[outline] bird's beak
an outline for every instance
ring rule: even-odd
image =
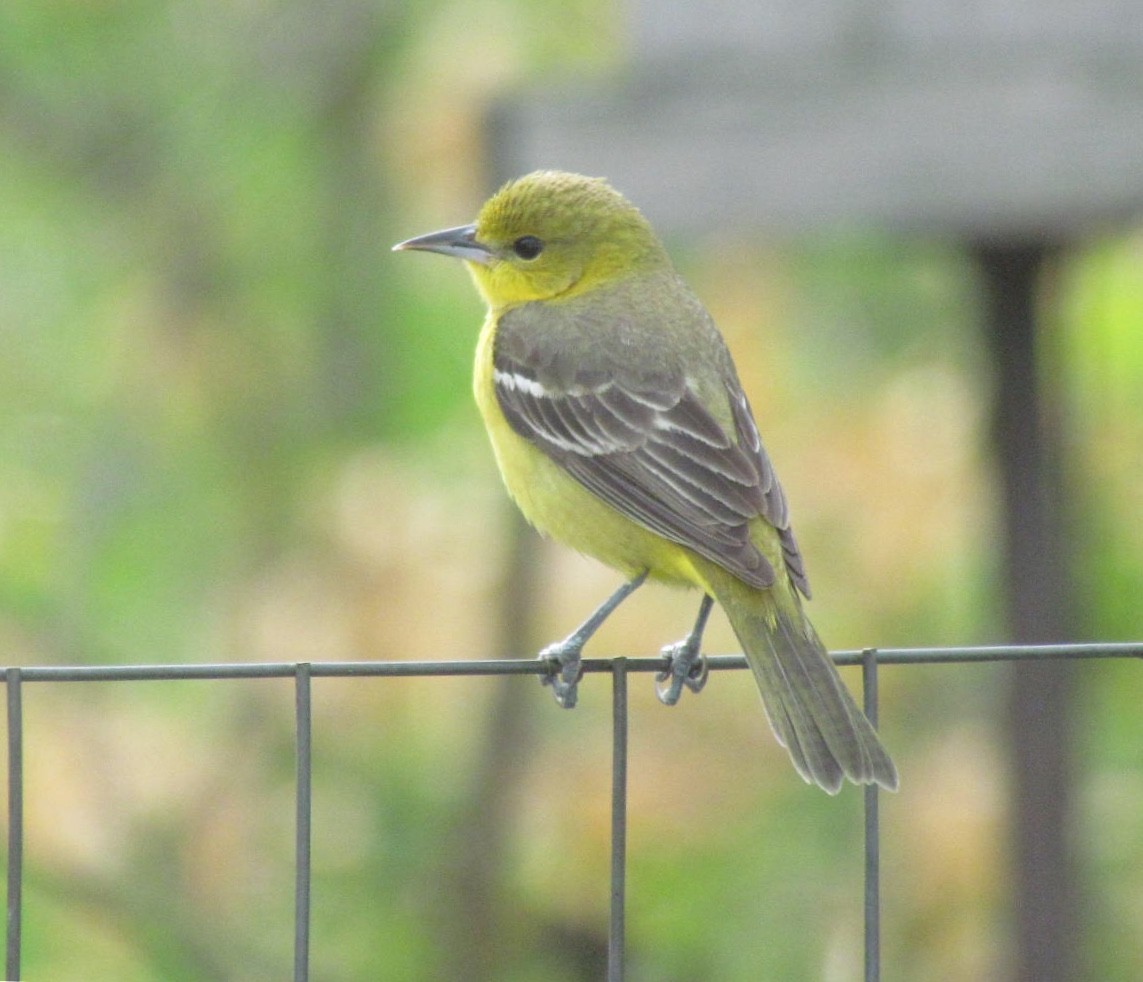
[[[488,264],[492,261],[492,254],[488,247],[475,239],[476,225],[468,225],[446,229],[409,239],[393,246],[393,251],[416,250],[434,252],[473,262]]]

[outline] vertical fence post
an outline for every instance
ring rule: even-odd
[[[294,982],[304,982],[308,979],[309,955],[311,866],[311,804],[312,800],[311,705],[311,667],[309,663],[300,663],[296,666],[295,681],[296,709],[296,858]]]
[[[23,762],[21,669],[8,667],[5,672],[7,693],[8,785],[8,857],[7,880],[7,915],[5,977],[14,980],[20,978],[22,909],[23,809]]]
[[[880,975],[880,901],[879,810],[879,790],[877,784],[867,784],[864,789],[864,845],[865,867],[864,900],[865,942],[865,982],[878,982]],[[862,654],[862,670],[864,711],[872,726],[877,727],[878,707],[877,649],[865,649]]]
[[[613,736],[610,921],[608,952],[608,982],[623,982],[625,975],[625,878],[628,740],[627,661],[625,657],[616,657],[612,665],[613,687]]]

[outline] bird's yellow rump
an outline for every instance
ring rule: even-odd
[[[802,608],[810,590],[786,503],[724,341],[704,307],[679,277],[653,229],[639,211],[604,180],[542,170],[506,184],[483,206],[475,223],[407,240],[394,248],[434,251],[464,260],[488,309],[476,354],[474,392],[507,488],[529,521],[544,533],[623,572],[630,579],[571,636],[541,653],[554,663],[550,683],[562,705],[575,705],[581,647],[615,606],[646,578],[700,589],[704,594],[695,628],[685,640],[663,649],[673,663],[663,701],[676,702],[684,685],[697,690],[706,678],[700,639],[713,599],[723,606],[753,669],[772,728],[803,778],[835,794],[844,779],[897,789],[897,771],[870,724],[855,704]]]

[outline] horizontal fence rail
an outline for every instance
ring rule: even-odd
[[[299,982],[309,979],[312,788],[312,679],[367,677],[371,678],[542,675],[551,670],[545,662],[534,659],[503,660],[189,664],[7,667],[4,671],[7,699],[8,798],[7,906],[5,961],[6,979],[20,978],[24,831],[23,822],[23,685],[31,683],[56,683],[293,678],[295,684],[296,774],[294,979]],[[625,942],[627,802],[628,674],[669,670],[669,659],[662,657],[584,658],[583,672],[612,675],[612,792],[610,914],[608,982],[622,982],[625,974]],[[838,666],[859,666],[862,670],[865,711],[872,724],[877,725],[877,666],[1063,660],[1143,658],[1143,643],[1071,644],[845,650],[830,654]],[[880,978],[880,870],[878,788],[868,785],[864,790],[864,864],[865,980],[875,982]],[[742,670],[748,666],[742,655],[707,656],[711,671]]]
[[[831,652],[831,657],[838,666],[861,666],[870,651],[880,665],[964,663],[1068,659],[1143,658],[1143,642],[920,648],[872,648]],[[7,668],[5,673],[18,673],[22,682],[63,682],[278,678],[296,676],[298,662],[258,662],[254,663],[176,664],[109,666],[38,666]],[[541,675],[551,670],[540,659],[503,659],[495,660],[308,662],[310,678]],[[671,667],[666,657],[624,657],[627,672],[660,672]],[[710,655],[706,657],[710,670],[736,670],[748,667],[743,655]],[[616,658],[583,658],[584,673],[611,673]]]

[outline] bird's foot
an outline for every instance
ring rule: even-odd
[[[684,686],[697,694],[705,685],[709,674],[707,662],[701,653],[701,638],[688,637],[682,641],[663,647],[660,654],[668,659],[669,664],[667,668],[656,674],[656,683],[665,683],[665,685],[656,684],[656,693],[659,699],[664,705],[673,706],[680,700]]]
[[[581,655],[581,646],[574,643],[570,639],[546,646],[539,654],[538,659],[548,664],[548,672],[540,678],[543,686],[551,686],[555,700],[563,708],[570,709],[576,706],[578,694],[578,683],[583,674]]]

